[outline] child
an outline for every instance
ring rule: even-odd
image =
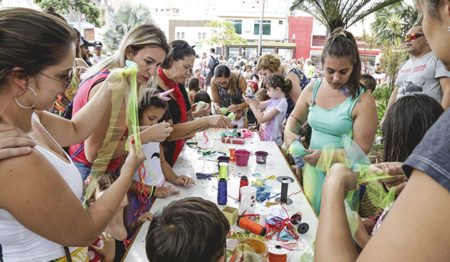
[[[230,228],[229,222],[221,211],[217,208],[216,204],[198,197],[191,197],[172,202],[164,208],[161,214],[155,216],[150,225],[145,242],[147,258],[152,262],[207,262],[224,261],[226,236]]]
[[[266,83],[267,93],[270,99],[264,112],[262,114],[258,109],[258,101],[243,96],[245,100],[250,107],[253,113],[260,124],[267,123],[261,129],[263,133],[262,138],[266,141],[275,141],[279,147],[282,143],[282,124],[286,114],[287,108],[287,102],[286,97],[292,86],[291,80],[286,80],[281,76],[273,74],[267,78]]]
[[[360,79],[360,83],[371,93],[373,93],[376,87],[377,82],[376,82],[375,78],[368,74],[362,74]]]
[[[242,109],[234,112],[235,118],[231,121],[230,125],[234,128],[248,128],[248,122],[245,116],[244,109]],[[233,97],[231,103],[232,104],[238,105],[241,104],[241,100],[236,97]]]
[[[205,90],[206,92],[205,83],[205,79],[202,75],[201,73],[202,73],[201,69],[199,68],[195,70],[194,75],[195,77],[199,79],[199,83],[201,90]]]
[[[255,96],[256,100],[260,103],[268,100],[271,98],[267,95],[267,90],[263,88],[259,89],[255,94]]]
[[[124,209],[128,204],[128,199],[125,195],[122,201],[114,216],[101,235],[92,244],[89,248],[88,252],[89,262],[108,261],[121,261],[131,240],[131,235],[129,230],[125,226],[123,212],[124,214]],[[118,175],[112,172],[106,172],[97,182],[96,190],[87,203],[91,207],[114,182],[118,177]],[[131,230],[133,230],[140,224],[146,220],[153,218],[149,211],[139,216],[138,223],[133,223]]]
[[[201,90],[200,89],[199,79],[195,77],[191,78],[190,78],[188,82],[188,91],[189,89],[188,95],[189,101],[192,105],[193,103],[194,97],[197,92]]]
[[[211,109],[212,111],[211,103],[211,99],[209,95],[206,91],[200,90],[195,94],[192,112],[193,117],[199,117],[211,115]],[[203,105],[199,105],[202,101]]]
[[[177,176],[164,157],[164,152],[159,142],[151,142],[143,145],[143,149],[146,159],[139,170],[135,175],[134,180],[130,188],[129,195],[130,205],[125,209],[127,226],[131,224],[138,218],[140,213],[148,211],[150,206],[154,199],[153,197],[158,197],[163,198],[180,192],[170,186],[163,187],[165,180],[179,186],[185,186],[193,184],[193,179],[186,176]],[[148,88],[145,92],[139,107],[139,117],[141,126],[150,126],[156,124],[164,116],[168,106],[162,99],[156,96],[154,90]],[[138,182],[144,180],[144,187],[140,189],[140,185]]]

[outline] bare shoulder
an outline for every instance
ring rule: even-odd
[[[371,93],[366,91],[358,98],[357,103],[358,104],[366,104],[368,106],[375,105],[375,101]]]
[[[1,183],[0,190],[0,207],[7,209],[16,202],[16,198],[12,197],[19,195],[25,198],[28,195],[38,196],[36,195],[48,194],[55,191],[55,190],[48,192],[47,189],[54,188],[63,188],[65,183],[63,179],[45,157],[34,148],[31,154],[3,160],[0,161],[0,179]],[[9,201],[1,201],[5,199]]]

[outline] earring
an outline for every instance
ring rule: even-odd
[[[35,98],[35,100],[33,104],[30,106],[23,106],[22,103],[21,105],[17,99],[17,89],[14,97],[14,98],[17,105],[22,108],[25,109],[30,109],[34,108],[37,102],[37,95],[36,91],[32,88],[27,86],[27,89],[32,91],[31,92],[34,94]]]

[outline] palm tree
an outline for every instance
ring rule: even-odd
[[[292,11],[296,9],[302,10],[312,15],[314,18],[327,27],[327,36],[337,28],[342,27],[347,28],[359,21],[370,14],[390,5],[402,1],[400,0],[383,0],[385,1],[377,0],[295,0],[290,9]]]
[[[111,51],[116,51],[121,41],[125,34],[137,25],[145,23],[153,22],[149,9],[145,6],[141,4],[135,5],[126,4],[122,5],[112,18],[110,23],[106,26],[108,27],[103,36],[105,44]]]
[[[377,37],[378,43],[384,43],[385,40],[391,40],[391,43],[395,38],[404,36],[410,28],[421,21],[421,16],[414,7],[404,3],[396,3],[386,8],[380,10],[375,13],[375,20],[371,25],[372,31],[377,32]]]

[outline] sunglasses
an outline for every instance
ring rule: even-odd
[[[414,40],[420,37],[424,36],[424,34],[416,33],[410,33],[412,34],[405,35],[405,41],[410,40],[408,41]]]

